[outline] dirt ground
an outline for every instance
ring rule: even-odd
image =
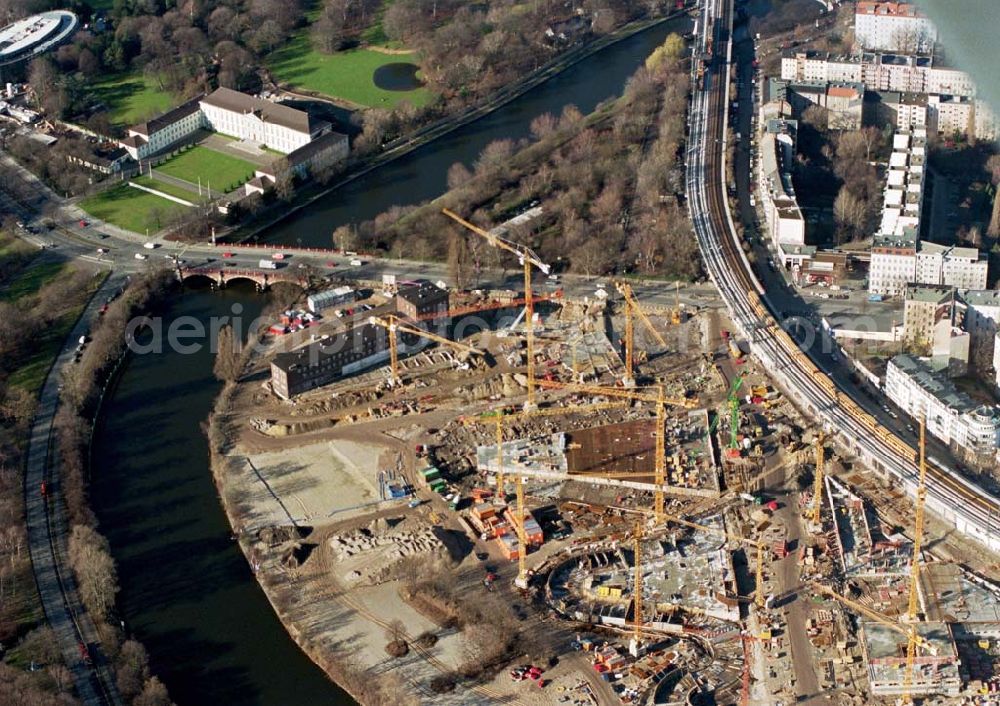
[[[364,507],[379,500],[377,484],[378,458],[383,448],[350,441],[338,440],[291,447],[283,450],[249,455],[246,473],[237,482],[247,490],[253,508],[248,519],[252,526],[293,523],[318,526],[364,511]]]

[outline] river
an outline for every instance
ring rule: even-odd
[[[212,377],[210,353],[206,349],[188,356],[174,351],[130,357],[107,401],[95,439],[92,495],[101,526],[120,568],[120,604],[128,629],[149,649],[153,671],[163,679],[179,706],[215,704],[275,706],[353,703],[290,640],[258,587],[231,535],[209,471],[207,443],[200,429],[221,386]],[[573,104],[589,113],[600,101],[620,93],[626,80],[670,31],[686,31],[686,18],[639,33],[585,60],[494,113],[372,173],[327,196],[265,235],[271,241],[326,246],[336,225],[370,219],[393,204],[410,204],[438,196],[445,188],[447,168],[457,160],[470,165],[485,145],[498,138],[527,138],[531,119],[545,112],[560,113],[564,105]],[[175,299],[163,316],[168,322],[187,315],[203,322],[230,313],[232,304],[241,304],[245,316],[254,317],[266,301],[249,288],[234,287],[218,292],[191,289]]]

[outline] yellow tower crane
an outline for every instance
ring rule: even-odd
[[[919,603],[919,583],[921,567],[921,556],[924,526],[924,511],[926,500],[926,481],[925,418],[921,415],[919,429],[919,471],[915,510],[915,520],[907,613],[906,618],[911,630],[915,632],[915,625],[918,619]],[[916,644],[912,639],[907,642],[907,652],[906,671],[904,677],[904,702],[913,703],[909,695],[912,684],[916,653]]]
[[[634,567],[633,595],[634,619],[634,627],[633,638],[637,648],[642,639],[643,615],[642,599],[643,583],[641,551],[641,543],[643,536],[643,526],[641,521],[636,523],[633,535]]]
[[[935,648],[917,633],[916,622],[910,622],[904,626],[873,610],[836,592],[832,589],[818,582],[814,581],[809,584],[818,591],[841,602],[853,610],[905,636],[907,640],[905,671],[903,682],[902,704],[910,705],[914,703],[912,695],[913,672],[915,667],[916,652],[918,648],[926,651],[931,654],[936,654]]]
[[[393,384],[400,382],[398,359],[398,346],[397,333],[409,334],[430,340],[468,354],[475,355],[483,355],[482,351],[475,348],[437,335],[415,326],[404,323],[396,315],[390,314],[383,318],[373,316],[369,317],[369,322],[384,328],[389,332],[390,354],[390,367]]]
[[[516,255],[523,266],[524,280],[525,324],[527,350],[527,398],[525,407],[531,410],[535,405],[534,324],[533,320],[534,304],[532,289],[532,266],[549,275],[550,267],[545,263],[528,247],[506,240],[467,221],[445,207],[442,213],[472,232],[484,238],[493,246]]]
[[[817,527],[821,526],[821,514],[823,491],[824,484],[823,479],[825,459],[824,458],[824,447],[825,435],[821,431],[817,436],[815,443],[815,466],[813,496],[810,514],[810,522]]]
[[[679,282],[675,282],[675,306],[671,313],[671,324],[678,325],[682,323],[682,311],[680,306],[679,293]]]
[[[635,385],[634,368],[635,355],[634,348],[634,318],[637,313],[647,329],[662,347],[667,348],[666,341],[654,326],[639,304],[629,283],[620,280],[614,284],[625,301],[625,375],[623,381],[626,387],[631,387]]]
[[[657,489],[654,493],[654,507],[657,520],[662,522],[665,497],[662,488],[666,483],[665,423],[666,417],[665,405],[669,404],[686,408],[697,407],[697,400],[680,397],[666,397],[662,386],[658,386],[655,395],[650,394],[631,389],[623,389],[554,381],[540,380],[539,385],[547,388],[564,389],[587,394],[600,395],[656,403],[656,425],[655,432],[656,446],[654,479]]]

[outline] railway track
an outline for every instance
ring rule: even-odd
[[[694,51],[705,67],[692,94],[687,180],[690,212],[707,270],[719,290],[735,324],[751,342],[751,352],[800,406],[839,435],[841,441],[876,469],[893,478],[912,496],[916,494],[916,449],[884,427],[845,389],[840,389],[830,374],[778,324],[767,296],[738,240],[724,189],[727,139],[727,115],[732,45],[732,0],[705,0],[701,22],[704,29]],[[960,532],[1000,552],[1000,500],[942,463],[928,463],[928,507]]]

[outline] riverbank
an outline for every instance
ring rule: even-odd
[[[380,435],[322,434],[322,441],[247,439],[245,421],[259,391],[255,383],[227,384],[218,397],[209,424],[211,467],[219,498],[245,558],[276,615],[299,648],[339,686],[364,706],[411,704],[433,697],[436,704],[490,703],[497,694],[478,686],[479,693],[462,690],[452,695],[434,694],[428,686],[435,678],[452,673],[461,664],[463,643],[460,631],[439,632],[439,626],[400,600],[397,580],[348,587],[344,582],[348,574],[328,552],[330,542],[342,533],[385,520],[387,509],[379,506],[374,482],[382,455],[391,450],[378,441]],[[389,631],[398,631],[411,645],[418,659],[393,661],[384,650]],[[417,635],[437,633],[434,646],[422,648],[416,644]],[[407,519],[409,529],[419,533],[424,517]],[[287,540],[270,538],[289,531]]]
[[[256,237],[291,217],[300,213],[308,206],[381,167],[413,152],[454,131],[478,121],[555,77],[571,67],[607,48],[638,34],[685,15],[686,10],[672,12],[661,17],[635,21],[609,34],[572,49],[531,73],[515,85],[506,87],[485,103],[471,108],[458,116],[448,117],[388,144],[385,150],[353,167],[350,172],[331,185],[303,189],[294,203],[272,217],[246,226],[238,226],[222,235],[240,242]]]

